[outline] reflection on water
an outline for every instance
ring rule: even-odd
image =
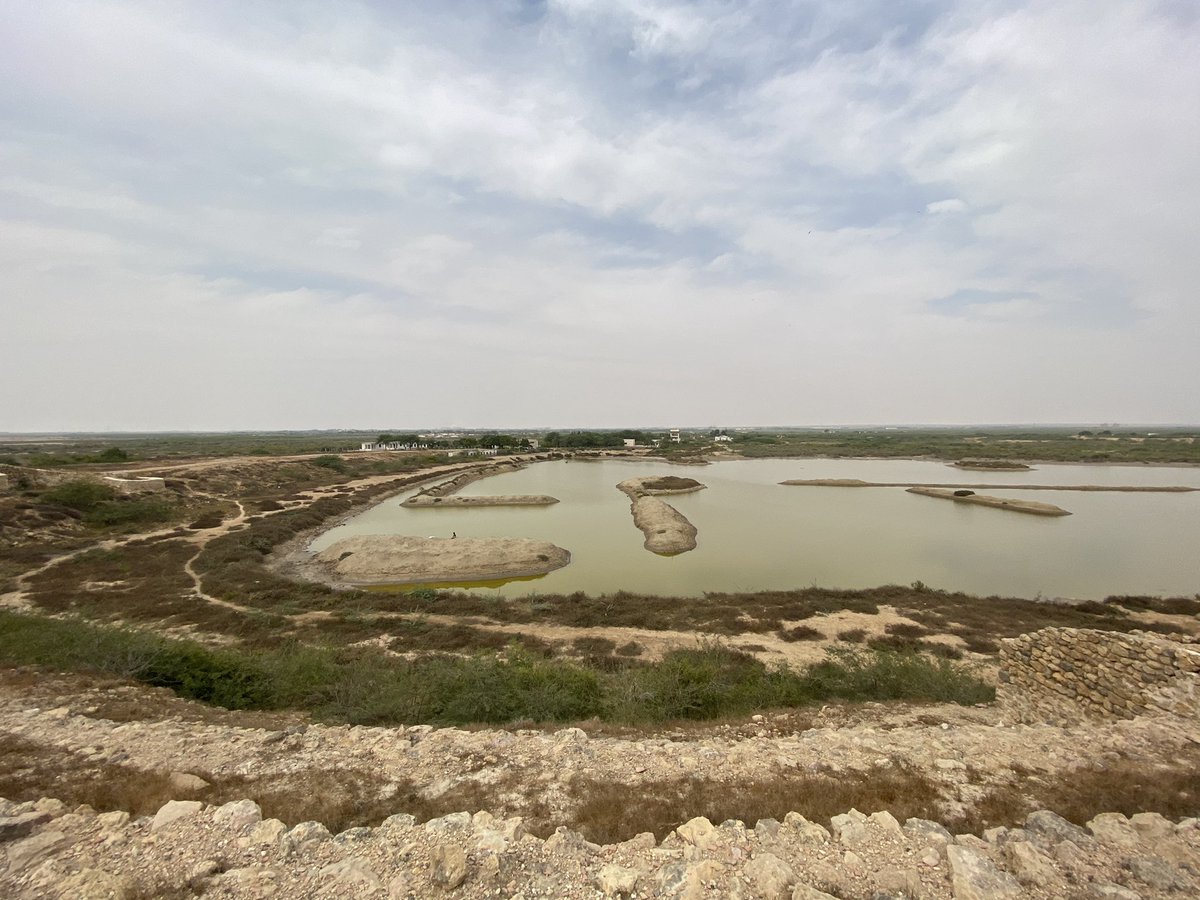
[[[1055,503],[1075,514],[1064,518],[1042,518],[976,506],[934,501],[894,488],[784,487],[777,482],[793,478],[857,478],[872,481],[1200,486],[1200,468],[1044,465],[1023,473],[958,470],[942,463],[904,460],[799,460],[739,460],[686,469],[661,463],[620,461],[543,463],[471,484],[461,494],[545,493],[563,501],[550,507],[404,509],[396,496],[321,536],[312,546],[318,549],[349,535],[383,533],[472,537],[523,537],[550,541],[572,552],[571,564],[537,579],[536,593],[637,591],[665,595],[795,588],[811,586],[854,588],[919,581],[935,587],[987,595],[1101,597],[1113,594],[1193,594],[1200,590],[1200,493],[1148,494],[1004,490],[1001,496]],[[699,529],[697,550],[664,558],[645,551],[629,511],[629,500],[614,487],[629,476],[682,473],[709,485],[705,491],[666,498]],[[470,586],[511,597],[535,592],[532,585],[518,583]]]

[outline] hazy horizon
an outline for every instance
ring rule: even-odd
[[[1200,252],[1200,7],[1183,0],[840,2],[832,0],[533,0],[268,4],[47,0],[0,8],[0,429],[16,433],[295,430],[359,428],[360,421],[471,421],[471,428],[532,428],[543,422],[714,422],[726,428],[779,420],[839,426],[988,423],[1200,422]]]

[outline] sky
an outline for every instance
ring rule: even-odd
[[[1200,5],[1191,0],[692,0],[440,0],[436,2],[17,0],[0,5],[0,431],[334,428],[1053,422],[1200,423]]]

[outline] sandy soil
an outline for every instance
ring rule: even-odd
[[[1036,501],[1018,500],[978,494],[960,496],[954,491],[943,489],[919,487],[907,488],[907,492],[930,497],[950,500],[955,502],[979,505],[1042,516],[1061,516],[1072,515],[1069,511],[1055,505]]]
[[[309,572],[338,584],[382,584],[468,581],[520,577],[544,574],[566,565],[570,560],[570,552],[549,543],[523,539],[489,538],[468,539],[426,538],[392,535],[365,535],[342,539],[315,555],[308,566]]]

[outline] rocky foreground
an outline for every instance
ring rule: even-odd
[[[1070,778],[1079,763],[1133,762],[1151,779],[1156,766],[1184,754],[1200,741],[1194,720],[1167,716],[1069,726],[997,724],[997,710],[935,706],[852,712],[832,706],[808,723],[762,715],[741,726],[715,725],[699,733],[593,737],[577,727],[558,731],[332,727],[213,711],[143,687],[0,677],[0,732],[33,768],[76,769],[76,778],[159,777],[177,792],[139,817],[46,799],[0,803],[0,898],[273,897],[494,898],[708,897],[860,900],[963,898],[1139,898],[1200,896],[1200,821],[1172,822],[1156,814],[1100,814],[1083,829],[1045,811],[1032,813],[1022,827],[956,836],[937,822],[849,810],[824,827],[795,814],[752,822],[691,820],[658,841],[648,833],[602,847],[563,827],[543,839],[529,833],[520,812],[540,805],[559,821],[571,821],[572,786],[582,779],[600,781],[615,800],[635,809],[657,781],[716,777],[741,785],[787,772],[822,771],[840,779],[903,767],[926,773],[948,809],[969,799],[983,771],[998,779],[1019,764],[1049,780]],[[323,824],[265,819],[258,805],[229,791],[239,778],[284,780],[329,771],[368,773],[378,794],[394,793],[407,781],[427,797],[445,797],[467,785],[491,791],[487,802],[421,823],[409,815],[392,815],[375,828],[353,828],[332,836]]]
[[[983,836],[955,836],[935,822],[912,818],[902,825],[886,811],[867,816],[855,811],[834,818],[832,832],[793,813],[782,822],[761,819],[753,828],[734,820],[716,826],[701,817],[685,823],[659,843],[648,833],[616,845],[599,846],[562,827],[545,841],[525,833],[521,820],[460,812],[419,824],[409,815],[393,815],[376,828],[354,828],[334,836],[321,824],[306,821],[289,829],[280,820],[263,819],[258,805],[246,799],[211,808],[198,801],[169,801],[153,816],[132,820],[124,811],[98,814],[87,806],[68,811],[61,802],[48,799],[20,804],[0,802],[0,839],[6,842],[7,869],[0,877],[0,893],[7,897],[116,898],[176,896],[235,897],[502,897],[506,898],[707,897],[818,900],[825,898],[1084,898],[1195,897],[1200,891],[1200,821],[1191,818],[1175,824],[1155,814],[1097,816],[1084,830],[1044,810],[1030,815],[1023,829],[994,828]]]

